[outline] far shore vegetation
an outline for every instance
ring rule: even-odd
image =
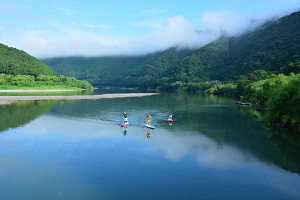
[[[4,73],[0,74],[0,89],[24,89],[47,90],[89,90],[93,89],[93,87],[89,82],[82,80],[78,80],[75,78],[62,76],[40,75],[36,77],[29,75],[17,75],[3,74]]]
[[[261,105],[265,106],[264,114],[258,119],[260,120],[276,122],[285,126],[292,127],[294,131],[300,133],[300,65],[300,60],[298,60],[294,63],[291,63],[281,68],[277,73],[273,73],[262,70],[257,70],[246,75],[240,75],[237,80],[229,83],[193,82],[194,81],[186,82],[178,81],[168,86],[174,90],[179,90],[189,92],[205,91],[206,93],[211,94],[229,95],[237,97],[237,103],[244,103],[244,101],[248,103]]]

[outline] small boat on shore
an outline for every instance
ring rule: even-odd
[[[253,104],[249,103],[244,103],[240,101],[236,101],[235,103],[240,105],[244,105],[251,106]]]

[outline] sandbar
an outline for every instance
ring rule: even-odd
[[[93,99],[113,98],[117,98],[136,97],[141,97],[148,96],[157,95],[160,93],[118,93],[114,94],[110,94],[94,95],[83,95],[63,96],[0,96],[0,105],[7,104],[9,104],[16,101],[37,100],[74,100]],[[40,90],[39,92],[43,91],[44,92],[48,91],[49,92],[54,90]],[[25,90],[27,92],[31,91],[29,92],[38,91],[36,90]],[[0,92],[6,92],[9,90],[0,90]],[[58,91],[67,91],[65,90],[55,90]],[[14,93],[17,90],[13,90]],[[23,90],[20,92],[24,92],[24,90]]]

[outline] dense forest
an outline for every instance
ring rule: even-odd
[[[42,62],[36,58],[32,56],[21,50],[19,50],[15,48],[9,47],[5,45],[0,43],[0,73],[16,75],[26,75],[37,76],[41,74],[54,76],[57,73]]]
[[[245,75],[256,70],[264,70],[275,74],[280,68],[300,59],[300,12],[296,12],[287,16],[277,19],[270,20],[260,27],[254,30],[248,31],[241,35],[234,37],[228,37],[224,36],[209,44],[201,48],[192,50],[173,48],[147,55],[130,57],[123,56],[86,58],[82,57],[54,58],[41,60],[44,62],[60,75],[71,76],[81,80],[87,80],[93,85],[100,86],[138,87],[153,88],[160,86],[160,89],[174,89],[176,84],[180,82],[186,84],[215,80],[226,81],[235,81],[239,75]]]
[[[23,51],[4,45],[0,43],[0,89],[4,89],[26,87],[38,87],[39,89],[44,88],[70,88],[91,89],[93,88],[91,84],[86,81],[60,75],[61,76],[56,76],[56,72],[49,67],[41,61]]]
[[[171,48],[162,52],[158,52],[146,55],[138,56],[116,56],[94,57],[89,58],[83,57],[52,58],[48,59],[43,59],[41,60],[49,66],[60,75],[74,77],[80,80],[86,80],[95,86],[108,86],[131,87],[149,87],[154,88],[158,86],[157,84],[146,80],[151,79],[151,80],[155,77],[160,76],[162,72],[168,69],[172,65],[192,52],[194,50],[188,49],[183,49]]]

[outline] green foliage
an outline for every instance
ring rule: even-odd
[[[214,94],[225,94],[238,95],[247,96],[248,93],[253,94],[256,89],[254,86],[258,86],[256,87],[259,88],[259,83],[260,85],[261,81],[266,79],[270,77],[270,76],[266,71],[262,70],[257,70],[253,72],[246,75],[243,75],[239,76],[238,80],[233,84],[217,84],[210,88],[206,90],[207,93]]]
[[[23,86],[34,86],[35,84],[35,78],[33,76],[27,75],[17,75],[13,77],[11,81],[11,84],[14,85],[22,87]]]
[[[0,84],[1,88],[9,87],[10,85],[14,86],[23,87],[32,87],[55,86],[59,86],[59,85],[64,88],[72,88],[89,89],[93,89],[92,85],[89,82],[75,79],[75,78],[66,77],[62,76],[57,77],[57,76],[44,75],[40,75],[37,77],[26,75],[14,75],[0,74]]]
[[[183,89],[188,92],[193,92],[202,91],[210,88],[214,85],[216,84],[201,82],[191,82],[185,85],[187,86]]]
[[[300,131],[300,106],[299,102],[300,98],[300,74],[294,74],[292,73],[288,76],[280,74],[274,78],[270,79],[268,84],[264,84],[272,88],[272,91],[268,91],[270,95],[266,103],[267,107],[266,109],[267,113],[265,117],[274,121],[279,121],[290,124],[297,127],[298,131]]]
[[[56,75],[56,73],[50,68],[42,62],[34,57],[28,54],[23,51],[13,48],[7,46],[0,43],[0,73],[10,74],[15,75],[26,75],[35,76],[35,77],[41,74],[50,75]]]
[[[232,94],[236,93],[237,85],[235,84],[215,84],[214,86],[206,90],[207,93],[214,94]]]
[[[280,67],[279,73],[283,73],[283,74],[287,75],[291,73],[300,73],[300,59],[294,63],[292,63],[292,62],[285,66],[281,68]]]
[[[249,85],[255,82],[269,78],[269,74],[266,71],[262,70],[257,70],[253,72],[246,75],[239,76],[239,78],[236,82],[236,87],[235,94],[243,95],[245,96],[248,92],[249,94],[249,87],[252,87]]]
[[[179,81],[188,82],[191,80],[208,78],[209,79],[220,79],[221,77],[219,73],[215,73],[217,69],[221,68],[224,62],[226,61],[228,53],[228,45],[227,38],[221,38],[195,51],[189,55],[177,62],[172,66],[171,66],[169,70],[164,73],[163,76],[171,78],[173,82]]]

